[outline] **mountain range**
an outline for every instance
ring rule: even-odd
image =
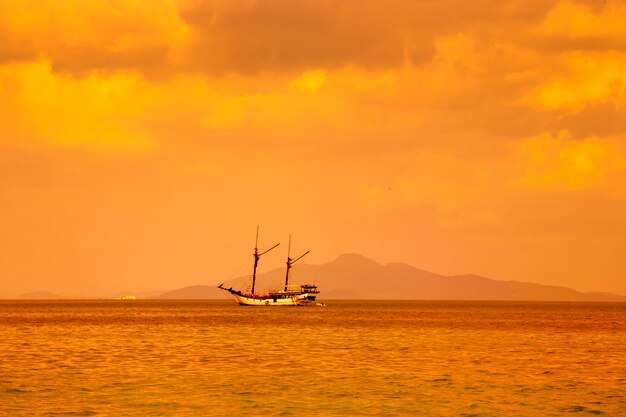
[[[471,274],[466,275],[446,276],[422,270],[404,263],[396,263],[380,264],[361,255],[353,254],[343,254],[333,261],[320,265],[301,264],[294,267],[291,281],[305,283],[314,282],[320,289],[320,299],[377,299],[400,300],[486,300],[553,301],[626,301],[626,296],[621,296],[602,293],[584,293],[565,287],[545,285],[525,282],[496,280]],[[279,288],[284,281],[285,269],[276,269],[257,276],[257,287],[261,292],[271,288]],[[243,288],[249,277],[242,277],[224,284],[235,288]]]
[[[520,301],[605,301],[626,302],[626,296],[595,292],[580,292],[566,287],[545,285],[526,282],[496,280],[471,274],[465,275],[446,276],[422,270],[404,263],[380,264],[359,254],[345,254],[332,261],[321,265],[299,264],[293,268],[290,280],[293,283],[315,283],[321,291],[318,299],[439,300],[487,300]],[[195,285],[157,294],[151,293],[140,294],[137,298],[172,299],[227,299],[227,295],[215,286],[205,285]],[[257,275],[257,293],[280,287],[284,284],[285,268],[279,268]],[[246,276],[225,282],[224,286],[245,290],[251,278]],[[47,298],[43,292],[22,295],[20,298]],[[63,298],[54,294],[54,298]]]

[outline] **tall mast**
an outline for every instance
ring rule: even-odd
[[[289,274],[291,266],[291,258],[289,257],[290,253],[291,239],[291,234],[289,235],[288,250],[288,255],[286,264],[287,266],[286,270],[285,283],[284,291],[287,291],[289,276]]]
[[[285,284],[284,291],[287,291],[288,287],[289,276],[290,270],[292,265],[300,259],[310,252],[309,250],[295,259],[292,260],[289,256],[290,255],[291,235],[289,235],[288,253],[287,262],[286,261],[287,266],[285,280]]]
[[[257,225],[256,238],[255,242],[254,259],[253,275],[252,280],[251,294],[254,294],[255,289],[256,273],[257,268],[260,256],[258,253],[258,241],[259,225]]]
[[[255,290],[256,272],[259,260],[262,255],[268,252],[277,247],[280,243],[277,244],[272,247],[261,253],[259,253],[258,248],[258,243],[259,225],[257,225],[256,237],[254,255],[253,253],[254,259],[254,264],[252,282],[251,290],[251,294],[254,294]]]

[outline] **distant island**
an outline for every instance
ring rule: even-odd
[[[517,301],[577,301],[626,302],[626,296],[595,292],[580,292],[570,288],[525,282],[497,280],[470,274],[466,275],[445,276],[422,270],[404,263],[396,263],[380,264],[366,257],[356,254],[345,254],[332,261],[321,265],[299,264],[293,271],[293,281],[314,281],[321,291],[319,299],[394,300],[484,300]],[[165,299],[227,299],[226,294],[215,286],[209,285],[194,285],[157,294],[152,293],[142,296],[138,294],[138,298]],[[280,287],[284,279],[284,268],[278,268],[258,276],[257,289],[261,291]],[[67,298],[41,291],[22,295],[20,299]],[[224,283],[226,287],[244,288],[250,277],[241,277]]]
[[[49,291],[33,291],[35,292],[24,293],[26,294],[22,294],[17,298],[22,299],[33,300],[56,299],[60,299],[64,298],[63,296],[53,293]]]
[[[626,301],[626,296],[600,293],[584,293],[565,287],[544,285],[525,282],[497,280],[470,274],[466,275],[446,276],[422,270],[404,263],[380,264],[366,257],[356,254],[343,254],[333,261],[320,265],[301,264],[294,269],[293,279],[296,283],[299,278],[306,281],[314,281],[321,291],[319,299],[426,300],[460,300],[545,301]],[[284,269],[280,268],[259,275],[260,290],[278,287],[284,278]],[[245,285],[247,276],[225,283],[226,286],[241,287]]]

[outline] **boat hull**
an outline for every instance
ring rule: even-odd
[[[315,305],[316,294],[310,293],[303,293],[277,297],[265,296],[252,296],[229,289],[221,288],[231,294],[239,305],[252,306],[304,306]]]
[[[299,290],[290,289],[287,286],[285,290],[274,291],[264,294],[254,294],[246,293],[230,288],[226,288],[221,284],[217,287],[231,294],[239,305],[252,306],[309,306],[316,305],[316,298],[319,293],[315,285],[291,285]]]
[[[283,298],[255,298],[237,294],[232,294],[238,304],[248,306],[302,306],[315,305],[315,295],[306,294],[301,294]]]

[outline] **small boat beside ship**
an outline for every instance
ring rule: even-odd
[[[225,288],[223,283],[217,287],[232,295],[239,305],[254,306],[307,306],[316,305],[316,297],[319,292],[316,285],[308,284],[290,284],[290,271],[294,263],[295,263],[309,253],[308,251],[293,260],[290,256],[291,235],[289,239],[288,253],[286,265],[287,265],[284,288],[279,289],[260,294],[255,292],[256,278],[257,269],[260,257],[280,245],[277,244],[262,252],[259,252],[258,245],[258,226],[254,254],[254,263],[251,286],[249,292],[244,292],[230,288]]]

